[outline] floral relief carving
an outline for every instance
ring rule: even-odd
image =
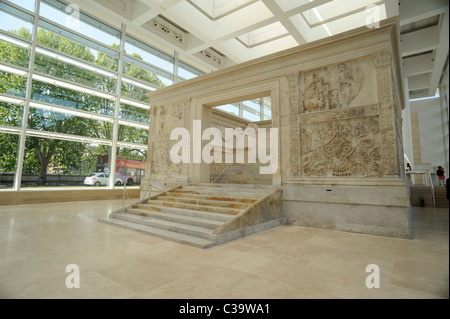
[[[170,159],[170,148],[178,141],[161,141],[157,142],[152,142],[152,158],[151,173],[158,175],[180,175],[185,173],[186,164],[179,163],[175,165]]]
[[[289,91],[288,98],[289,103],[290,125],[290,173],[291,177],[296,177],[300,175],[300,147],[298,118],[299,110],[299,73],[293,73],[288,75],[288,87]]]
[[[351,176],[381,176],[382,172],[382,159],[378,116],[372,116],[368,117],[337,120],[332,122],[316,122],[301,126],[301,146],[302,170],[303,176],[310,177]]]
[[[180,122],[183,118],[183,108],[181,104],[174,104],[176,105],[165,106],[161,106],[156,110],[157,128],[157,132],[158,134],[170,132],[174,128],[180,126]]]
[[[360,91],[364,84],[364,75],[361,67],[358,61],[352,61],[308,72],[304,76],[303,105],[305,112],[313,112],[333,109],[346,108],[353,101]]]

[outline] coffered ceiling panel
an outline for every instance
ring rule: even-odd
[[[410,95],[414,97],[434,95],[448,54],[448,0],[314,0],[123,0],[72,0],[71,2],[107,21],[125,21],[129,27],[127,31],[134,30],[148,37],[151,42],[159,42],[176,50],[185,56],[189,56],[207,69],[214,70],[219,69],[303,44],[321,39],[363,26],[375,27],[378,21],[392,17],[399,16],[401,32],[404,75],[410,78]],[[413,91],[420,88],[420,93]]]

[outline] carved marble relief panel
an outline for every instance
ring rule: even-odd
[[[333,121],[309,121],[309,123],[302,124],[300,129],[302,169],[302,176],[307,177],[357,176],[355,177],[372,176],[382,176],[382,171],[381,140],[379,126],[379,120],[378,115],[347,118],[338,115]]]
[[[308,72],[304,74],[303,90],[302,101],[305,112],[314,112],[326,110],[345,108],[349,106],[361,90],[365,83],[365,79],[363,71],[359,61],[357,60],[326,67]]]
[[[159,175],[178,175],[185,174],[187,170],[186,164],[175,164],[170,161],[170,148],[178,141],[172,141],[169,139],[172,129],[179,127],[183,127],[183,115],[184,103],[179,103],[177,104],[160,106],[152,109],[151,112],[151,130],[149,138],[149,148],[151,155],[149,158],[147,166],[152,174]]]
[[[152,157],[151,174],[162,175],[169,175],[174,176],[181,175],[185,175],[187,171],[187,164],[180,163],[176,164],[170,160],[170,150],[177,141],[165,140],[167,141],[160,141],[152,143]]]
[[[300,140],[298,120],[298,114],[303,111],[298,108],[302,105],[299,105],[299,73],[292,73],[287,76],[288,80],[288,101],[289,105],[290,145],[289,143],[290,151],[290,177],[294,178],[298,178],[300,175]]]
[[[382,136],[382,149],[384,173],[387,175],[400,175],[399,159],[403,157],[403,154],[399,157],[398,148],[399,139],[402,137],[397,134],[398,125],[396,129],[396,122],[400,121],[400,112],[396,112],[394,93],[392,82],[391,55],[389,51],[381,51],[372,55],[375,63],[376,68],[377,84],[380,107],[380,128]]]
[[[154,113],[154,119],[156,127],[155,128],[155,134],[170,134],[171,130],[177,127],[181,127],[183,119],[183,104],[181,103],[167,106],[163,106],[157,107]]]

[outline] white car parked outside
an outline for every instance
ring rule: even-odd
[[[109,181],[109,174],[98,172],[99,173],[94,173],[90,175],[85,178],[84,183],[85,185],[98,186],[108,185]],[[115,185],[120,187],[123,183],[122,179],[121,179],[116,176],[115,179]]]

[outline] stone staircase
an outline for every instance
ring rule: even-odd
[[[433,199],[432,190],[430,186],[418,185],[411,185],[410,188],[410,195],[411,205],[417,207],[421,206],[420,202],[420,198],[424,198],[425,207],[433,207]],[[446,190],[445,186],[434,186],[435,206],[437,208],[449,208],[449,202],[446,197]]]
[[[282,224],[281,209],[281,189],[269,185],[205,184],[196,184],[176,187],[156,195],[113,213],[107,219],[99,219],[99,221],[123,227],[162,238],[202,248],[207,248],[270,228],[277,226]]]
[[[447,198],[446,197],[446,190],[445,186],[434,186],[435,198],[435,207],[438,208],[449,208],[449,202]]]
[[[255,184],[272,185],[272,174],[260,174],[259,170],[260,166],[255,164],[232,164],[227,167],[221,174],[213,175],[212,178],[217,183],[223,183],[246,184]]]

